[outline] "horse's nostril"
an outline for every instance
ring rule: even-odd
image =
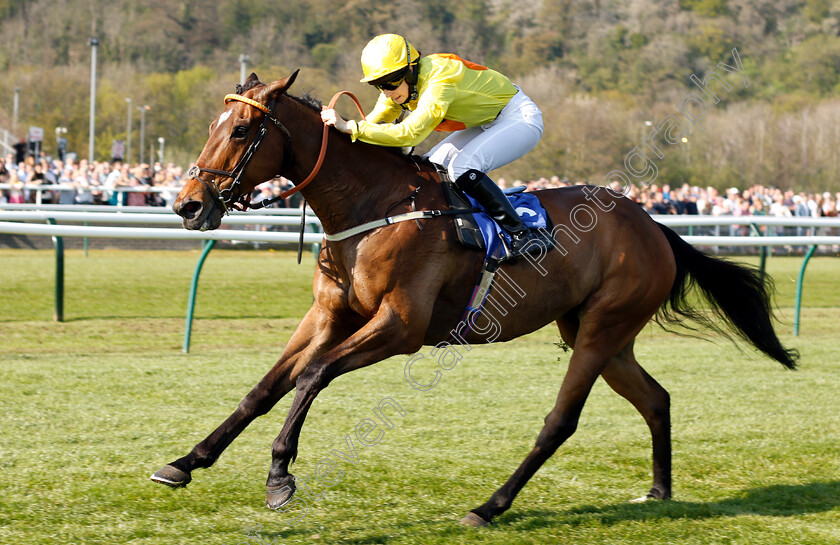
[[[197,201],[188,201],[180,208],[179,215],[187,219],[193,219],[201,211],[202,207],[201,202]]]

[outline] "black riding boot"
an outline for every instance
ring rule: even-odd
[[[456,181],[456,185],[463,191],[476,200],[495,221],[511,236],[512,240],[508,248],[509,252],[508,258],[514,258],[539,251],[545,244],[542,238],[527,227],[517,213],[506,196],[493,180],[480,171],[472,169],[462,174]]]

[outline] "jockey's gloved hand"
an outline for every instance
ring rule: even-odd
[[[333,126],[340,131],[348,134],[352,132],[349,123],[336,113],[334,109],[328,108],[325,107],[321,112],[322,121],[329,126]]]

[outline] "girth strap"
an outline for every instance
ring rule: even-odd
[[[479,208],[470,210],[427,210],[415,211],[372,221],[364,223],[352,228],[333,234],[325,234],[326,241],[340,241],[371,230],[401,222],[438,217],[446,215],[452,215],[479,212]]]

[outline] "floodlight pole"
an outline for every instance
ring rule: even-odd
[[[89,162],[93,163],[95,152],[95,122],[96,100],[96,74],[97,56],[98,40],[92,37],[88,40],[91,47],[91,88],[90,109],[89,132]]]
[[[19,110],[19,101],[21,88],[16,86],[14,90],[13,109],[13,114],[12,135],[13,139],[17,140],[17,129]]]
[[[139,161],[141,164],[144,162],[145,128],[145,115],[146,111],[150,109],[150,106],[146,105],[142,106],[138,106],[137,109],[141,112],[140,135],[140,140]]]
[[[127,109],[127,121],[126,144],[126,152],[125,163],[130,165],[131,161],[131,147],[132,125],[132,99],[126,96],[125,100],[128,106]]]
[[[240,84],[244,84],[246,79],[246,65],[250,60],[250,56],[243,54],[239,55],[240,67]]]

